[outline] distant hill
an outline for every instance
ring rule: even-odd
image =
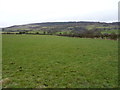
[[[91,30],[104,32],[105,31],[112,32],[110,31],[111,29],[114,33],[115,30],[115,33],[118,28],[118,22],[109,23],[101,22],[86,22],[80,21],[82,22],[52,22],[40,23],[36,23],[21,25],[16,25],[9,27],[3,28],[3,32],[20,32],[24,31],[31,32],[50,32],[54,33],[61,32],[75,32],[79,33],[84,31],[85,30]]]

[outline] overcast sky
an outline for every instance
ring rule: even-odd
[[[110,22],[114,22],[118,20],[118,1],[120,0],[0,0],[0,27],[4,27],[14,25],[18,25],[32,23],[49,22],[55,22],[72,21],[95,21]]]

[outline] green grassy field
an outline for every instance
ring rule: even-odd
[[[6,77],[10,80],[9,83],[3,84],[3,87],[16,88],[89,88],[87,87],[94,88],[101,88],[103,87],[108,88],[117,87],[118,85],[118,81],[117,83],[118,77],[118,50],[117,41],[112,40],[92,39],[86,39],[67,37],[40,35],[3,35],[3,59],[2,63],[3,75],[3,81]]]
[[[113,33],[118,34],[118,30],[105,30],[100,33],[104,34],[107,33],[108,34],[112,34]]]

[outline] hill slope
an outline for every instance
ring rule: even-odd
[[[37,23],[22,25],[17,25],[9,27],[4,28],[3,31],[4,32],[13,32],[28,31],[34,31],[32,32],[40,31],[38,32],[43,31],[49,31],[54,32],[69,31],[75,31],[88,30],[92,30],[97,31],[95,30],[99,31],[112,30],[117,30],[118,28],[118,24],[117,22],[111,23],[95,22],[47,22],[45,23]]]

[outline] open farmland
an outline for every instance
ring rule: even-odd
[[[65,37],[50,35],[3,35],[3,59],[2,63],[3,75],[3,79],[7,78],[11,81],[7,82],[9,83],[3,84],[3,87],[16,88],[89,88],[87,87],[96,88],[104,87],[106,88],[117,87],[118,82],[118,52],[117,54],[118,46],[118,41],[110,40],[82,38],[77,38]]]

